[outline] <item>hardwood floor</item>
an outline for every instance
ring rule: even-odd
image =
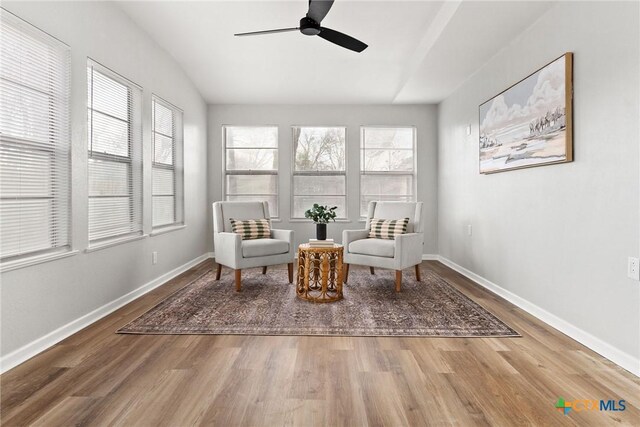
[[[435,271],[522,334],[523,338],[401,338],[220,336],[118,335],[113,332],[207,269],[215,268],[211,261],[205,262],[1,376],[1,425],[8,426],[32,424],[49,426],[88,425],[266,425],[500,425],[638,425],[640,421],[640,379],[439,263],[425,261],[420,268]],[[571,411],[567,417],[553,407],[559,396],[567,400],[584,399],[626,400],[625,412]],[[378,270],[376,274],[394,281],[394,271]],[[233,274],[233,270],[223,269],[223,274]]]

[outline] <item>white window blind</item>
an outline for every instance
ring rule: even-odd
[[[225,185],[225,199],[234,201],[268,201],[270,214],[274,218],[279,216],[278,197],[278,130],[276,126],[224,126],[223,130],[225,145],[224,149]]]
[[[158,97],[152,96],[152,142],[153,146],[152,167],[153,182],[152,187],[152,224],[154,228],[170,226],[183,223],[183,154],[182,150],[183,144],[183,115],[181,110]]]
[[[368,202],[373,201],[415,201],[415,143],[416,135],[414,127],[361,127],[361,157],[360,168],[361,174],[360,195],[360,215],[364,218],[367,214]]]
[[[293,146],[294,155],[292,218],[304,218],[304,212],[316,203],[330,207],[337,206],[337,217],[342,219],[346,218],[346,127],[293,127]]]
[[[88,231],[90,244],[106,239],[142,233],[142,162],[141,89],[133,83],[89,59],[87,68],[88,118],[88,172],[89,182]]]
[[[70,124],[69,108],[70,86],[70,50],[66,45],[4,10],[0,10],[0,235],[0,256],[3,262],[24,256],[47,252],[68,250],[70,245],[69,230],[70,193]]]

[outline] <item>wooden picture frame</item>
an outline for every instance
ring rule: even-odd
[[[573,53],[567,52],[485,102],[479,105],[479,173],[488,174],[517,169],[569,162],[573,161]]]

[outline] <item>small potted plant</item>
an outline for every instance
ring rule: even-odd
[[[314,204],[313,207],[305,212],[305,218],[311,219],[315,222],[316,226],[316,238],[319,240],[326,240],[326,226],[329,221],[332,220],[335,222],[337,206],[329,208],[328,206],[322,206],[318,204]]]

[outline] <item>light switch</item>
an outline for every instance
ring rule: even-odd
[[[640,280],[640,261],[638,258],[634,257],[628,257],[628,271],[627,273],[629,278],[636,280]]]

